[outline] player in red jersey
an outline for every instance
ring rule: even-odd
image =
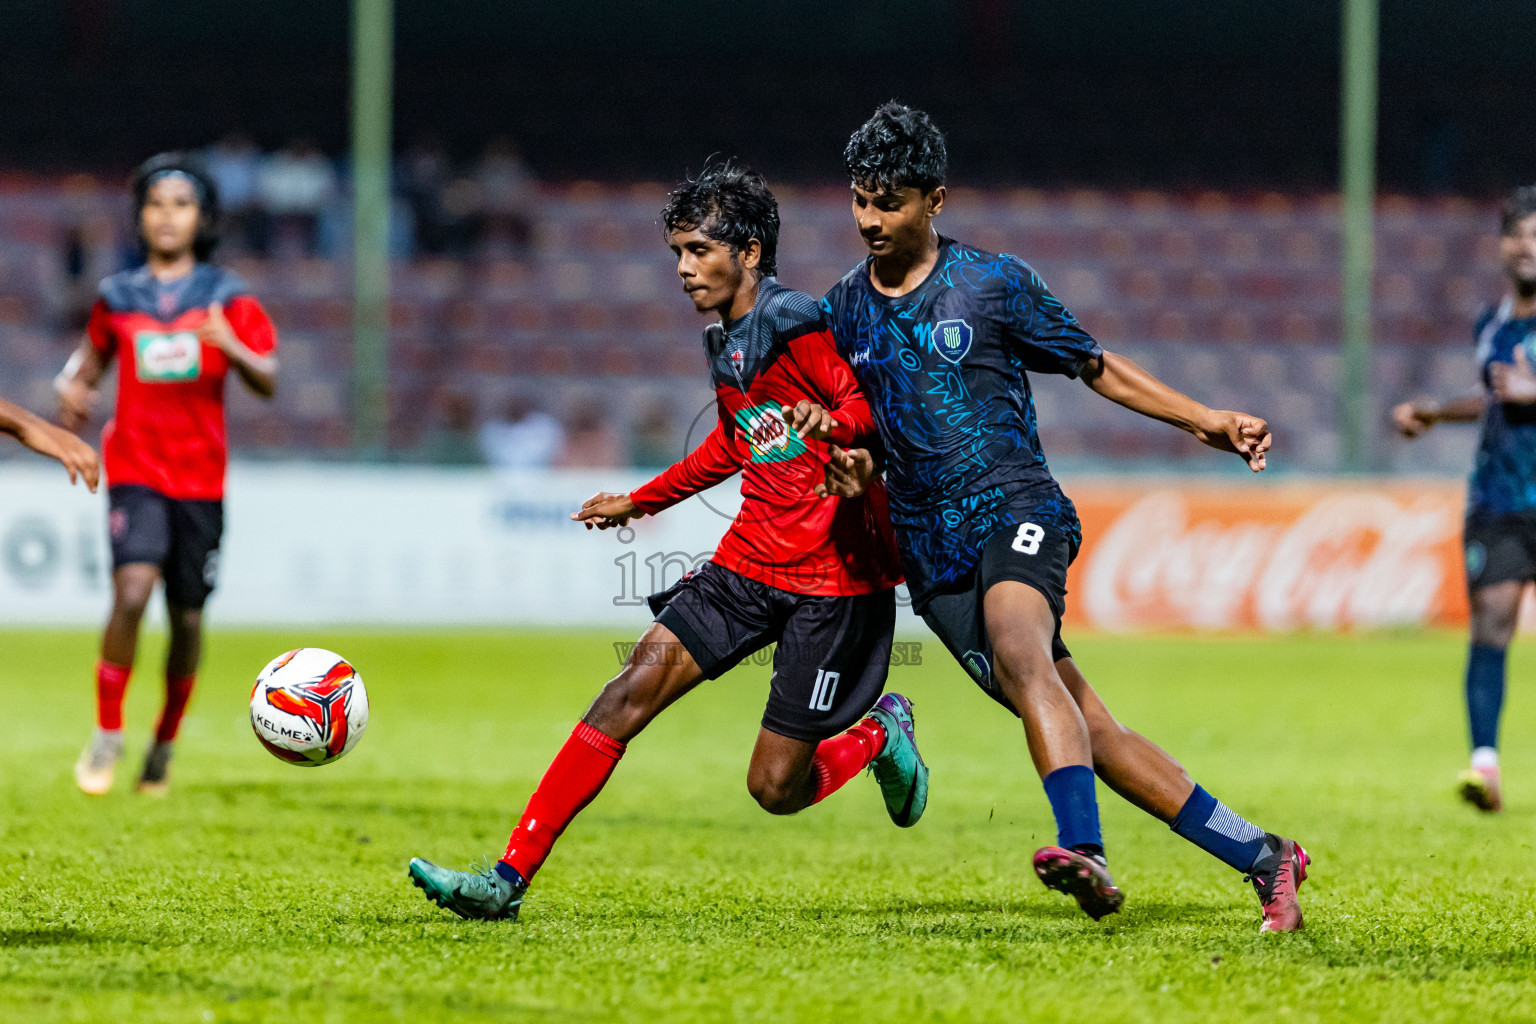
[[[163,580],[170,628],[165,703],[139,779],[140,792],[165,793],[174,739],[191,693],[200,656],[203,605],[214,586],[223,521],[223,495],[227,450],[223,403],[224,378],[232,368],[252,391],[268,399],[275,391],[277,337],[268,316],[240,279],[207,261],[217,243],[218,202],[214,184],[195,159],[170,152],[149,159],[132,179],[135,219],[146,259],[145,266],[104,279],[90,317],[86,336],[56,381],[63,423],[74,429],[88,421],[99,381],[115,359],[120,369],[116,412],[103,434],[103,462],[108,481],[114,598],[96,671],[97,727],[74,769],[80,789],[95,796],[107,792],[123,750],[121,707],[134,660],[141,618],[157,582]]]
[[[39,417],[4,400],[0,400],[0,433],[12,435],[28,448],[58,461],[64,466],[72,484],[81,478],[92,493],[96,492],[99,473],[99,460],[94,449],[74,435],[50,424]]]
[[[515,918],[528,885],[568,823],[601,791],[627,745],[658,713],[706,679],[714,679],[756,651],[777,642],[770,696],[748,772],[748,788],[764,810],[792,814],[830,795],[866,766],[872,767],[892,820],[903,828],[916,823],[926,804],[927,774],[914,742],[910,702],[896,693],[881,696],[889,666],[899,562],[882,487],[846,503],[810,493],[822,476],[827,446],[789,427],[784,416],[803,421],[811,404],[819,407],[815,422],[804,425],[841,443],[876,438],[871,412],[847,365],[838,357],[815,300],[776,281],[777,203],[758,174],[728,164],[713,166],[675,191],[662,217],[684,287],[699,311],[720,316],[705,332],[705,346],[717,397],[718,424],[697,450],[630,495],[599,493],[571,518],[603,530],[664,509],[741,471],[743,507],[710,561],[650,601],[657,616],[616,677],[603,689],[545,774],[510,839],[506,853],[491,871],[458,873],[417,858],[410,863],[410,877],[437,904],[467,918]]]

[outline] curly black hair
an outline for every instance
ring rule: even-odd
[[[880,106],[869,120],[851,135],[844,151],[845,164],[853,184],[872,192],[897,191],[911,186],[926,194],[945,184],[948,167],[947,147],[944,136],[926,113],[892,100]]]
[[[1501,209],[1501,234],[1509,235],[1514,233],[1519,222],[1536,213],[1536,184],[1516,188],[1505,200]]]
[[[753,239],[759,241],[761,252],[758,270],[764,277],[777,274],[776,253],[780,219],[777,202],[762,176],[751,168],[728,161],[708,162],[696,177],[685,180],[671,192],[660,217],[664,232],[699,230],[708,238],[728,245],[735,254]]]
[[[194,257],[201,262],[209,259],[219,243],[218,227],[220,210],[216,185],[201,159],[194,154],[183,152],[164,152],[151,157],[139,166],[132,175],[130,184],[133,200],[133,215],[134,233],[143,248],[145,244],[141,232],[141,218],[150,187],[166,173],[178,173],[192,180],[198,197],[200,214],[198,228],[193,244]]]

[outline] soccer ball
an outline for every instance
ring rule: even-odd
[[[338,760],[357,744],[368,724],[369,704],[363,681],[351,664],[329,650],[304,648],[287,652],[270,662],[258,675],[250,700],[250,721],[256,737],[269,752],[280,759],[299,766],[319,766]]]

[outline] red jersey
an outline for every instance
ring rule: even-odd
[[[276,351],[277,335],[265,311],[236,276],[210,264],[198,264],[188,276],[163,284],[145,267],[113,275],[103,281],[86,330],[96,351],[120,364],[116,413],[103,432],[103,466],[109,485],[139,484],[178,500],[217,500],[222,498],[228,452],[222,392],[230,361],[221,350],[201,342],[197,333],[207,319],[209,305],[219,301],[235,334],[252,351],[262,356]]]
[[[768,278],[761,282],[754,310],[732,323],[710,326],[704,337],[716,392],[718,423],[702,444],[682,460],[630,494],[638,509],[652,515],[741,471],[742,508],[711,559],[723,567],[778,589],[814,596],[859,595],[888,589],[901,582],[898,555],[882,482],[875,481],[859,499],[817,498],[811,488],[821,481],[827,459],[825,442],[803,440],[785,424],[780,408],[807,399],[828,409],[839,423],[830,441],[841,447],[868,446],[877,436],[872,414],[849,366],[840,358],[815,301]]]

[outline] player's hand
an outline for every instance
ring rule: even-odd
[[[93,406],[99,398],[97,391],[76,378],[60,375],[55,381],[55,390],[58,397],[58,417],[62,425],[69,430],[78,430],[87,424],[91,417]]]
[[[1434,410],[1430,404],[1422,401],[1412,401],[1399,404],[1392,409],[1391,417],[1395,429],[1405,437],[1411,439],[1419,437],[1429,430],[1436,422]]]
[[[813,492],[819,497],[835,496],[845,498],[856,497],[864,493],[867,484],[876,474],[875,460],[867,449],[846,450],[831,445],[828,450],[829,460],[825,466],[823,481],[813,487]]]
[[[793,407],[787,404],[781,405],[781,412],[787,425],[797,433],[802,439],[827,440],[833,431],[839,424],[829,411],[819,405],[808,400],[802,400]]]
[[[90,445],[68,431],[38,419],[24,424],[17,438],[26,446],[39,453],[57,460],[64,466],[72,484],[83,478],[90,492],[95,493],[98,485],[100,469],[97,453]]]
[[[589,531],[594,528],[602,530],[624,526],[632,519],[643,517],[644,513],[639,511],[628,494],[605,492],[600,492],[585,502],[580,510],[571,514],[571,519],[583,523]]]
[[[1272,443],[1272,436],[1266,421],[1257,417],[1235,411],[1213,410],[1206,425],[1195,431],[1195,436],[1203,443],[1218,450],[1233,452],[1242,456],[1254,472],[1262,471],[1266,465],[1266,455]]]
[[[1532,369],[1523,346],[1516,346],[1514,354],[1514,362],[1510,364],[1496,362],[1489,364],[1490,392],[1494,399],[1503,403],[1525,405],[1536,403],[1536,372]]]
[[[213,302],[208,308],[207,318],[198,332],[199,340],[228,354],[239,344],[238,340],[223,311],[221,302]]]

